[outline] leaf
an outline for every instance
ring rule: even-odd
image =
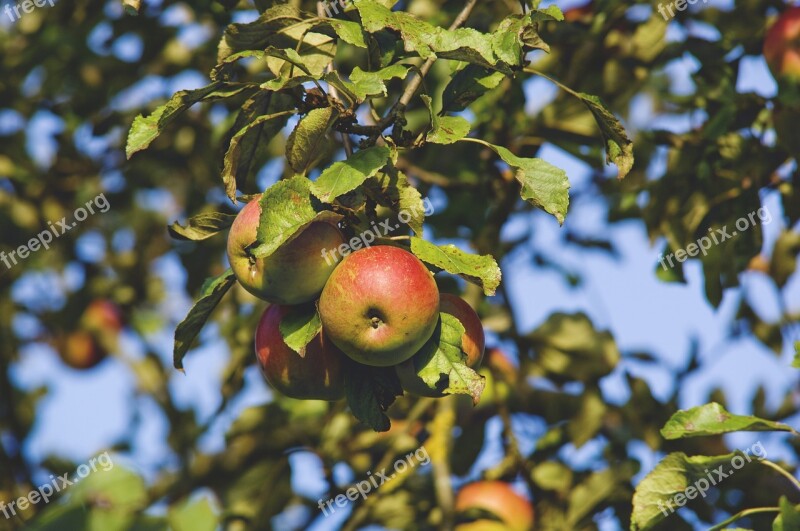
[[[606,162],[616,164],[618,168],[618,179],[624,178],[630,171],[634,163],[633,144],[619,120],[605,107],[597,96],[581,93],[577,94],[592,113],[601,131],[607,153]]]
[[[612,497],[622,485],[627,486],[635,471],[634,466],[629,462],[624,462],[612,468],[592,473],[589,477],[572,489],[569,495],[569,505],[566,517],[569,524],[568,529],[580,529],[579,522],[591,514],[598,505]]]
[[[738,455],[743,456],[741,452],[717,456],[699,456],[689,457],[681,452],[669,454],[639,483],[633,497],[633,508],[630,527],[631,531],[650,529],[686,503],[686,498],[691,494],[694,499],[700,494],[705,495],[707,490],[716,485],[713,478],[718,476],[712,473],[719,468],[725,476],[730,474],[731,460]]]
[[[195,339],[222,298],[233,285],[236,279],[230,268],[225,273],[215,278],[207,279],[202,289],[200,298],[192,307],[186,317],[177,327],[175,331],[173,362],[176,369],[183,371],[183,359]]]
[[[445,394],[465,394],[471,396],[474,404],[478,403],[486,383],[485,378],[466,365],[467,356],[462,349],[462,337],[465,332],[464,326],[455,316],[442,312],[436,328],[432,336],[414,357],[414,362],[417,374],[431,389],[440,390]]]
[[[690,437],[714,435],[740,431],[786,431],[796,433],[794,429],[788,425],[751,416],[734,415],[725,410],[720,404],[713,402],[708,404],[677,412],[669,419],[660,432],[663,437],[670,440]]]
[[[561,380],[594,381],[612,372],[621,357],[620,353],[613,338],[609,332],[596,330],[589,318],[583,313],[572,314],[554,313],[542,325],[531,333],[527,337],[537,354],[536,363],[549,375],[555,379]]]
[[[306,346],[322,331],[322,326],[320,317],[315,304],[289,306],[280,323],[279,328],[285,343],[294,351],[298,353],[301,357],[305,357]]]
[[[327,136],[328,129],[337,115],[332,107],[312,109],[306,116],[301,119],[288,138],[286,146],[286,154],[289,165],[296,173],[305,174],[313,163],[319,158]]]
[[[456,73],[445,88],[442,97],[442,112],[459,112],[464,110],[473,102],[491,90],[497,87],[506,77],[502,72],[495,71],[479,65],[469,64]]]
[[[353,91],[362,102],[367,96],[387,95],[387,88],[384,82],[396,78],[405,79],[410,69],[407,67],[399,64],[395,64],[379,70],[372,72],[361,70],[357,65],[353,70],[350,76]]]
[[[211,212],[213,213],[201,214],[188,219],[185,227],[176,222],[169,226],[168,230],[172,238],[179,240],[190,240],[199,241],[207,239],[224,230],[231,226],[236,216],[234,215],[217,212]]]
[[[445,116],[440,118],[433,110],[431,97],[422,94],[421,98],[430,112],[431,124],[432,129],[426,134],[426,141],[437,144],[451,144],[467,136],[470,130],[470,123],[465,119],[461,117],[457,117]]]
[[[362,48],[368,48],[364,37],[361,25],[355,22],[351,21],[333,18],[329,18],[324,21],[331,26],[337,35],[337,36],[349,44]]]
[[[280,181],[272,186],[263,193],[260,199],[261,215],[257,235],[256,247],[250,251],[255,258],[266,258],[283,245],[291,241],[296,237],[311,223],[315,221],[327,221],[334,222],[340,220],[341,216],[329,211],[317,211],[312,202],[309,189],[311,182],[303,176],[296,176],[291,179]]]
[[[357,188],[368,178],[374,176],[388,161],[392,151],[387,146],[376,146],[363,149],[353,155],[346,160],[336,162],[326,169],[311,186],[311,192],[323,202],[329,203],[338,197]]]
[[[291,113],[285,112],[294,108],[294,101],[290,95],[261,91],[246,101],[222,144],[226,147],[226,159],[223,160],[222,177],[228,197],[234,201],[236,189],[243,189],[251,177],[266,158],[268,144],[284,127]],[[228,157],[234,137],[236,137],[235,151]],[[253,123],[261,116],[273,116],[274,118]],[[245,130],[239,137],[235,135]]]
[[[796,341],[794,345],[795,349],[795,356],[792,363],[792,367],[795,368],[800,369],[800,341]]]
[[[230,146],[224,157],[224,163],[222,173],[222,178],[225,185],[226,195],[234,202],[236,197],[237,183],[236,175],[239,174],[239,163],[243,158],[241,155],[242,149],[250,147],[250,144],[246,144],[244,141],[248,132],[270,121],[286,117],[295,113],[294,109],[271,114],[259,116],[241,129],[231,138]]]
[[[149,116],[139,115],[134,119],[127,139],[126,152],[128,160],[135,153],[145,149],[157,138],[166,126],[180,114],[198,101],[229,97],[251,88],[246,86],[230,86],[222,82],[214,82],[207,86],[199,89],[176,92],[167,103],[157,108]]]
[[[505,162],[516,169],[515,176],[522,185],[521,197],[532,204],[555,216],[559,224],[563,224],[568,209],[570,184],[565,171],[539,158],[522,158],[518,157],[502,146],[494,146],[493,148]]]
[[[502,274],[500,268],[494,258],[490,255],[477,255],[466,253],[452,244],[441,246],[436,245],[418,237],[411,237],[411,250],[422,261],[436,267],[463,278],[482,287],[487,296],[493,296],[500,283]]]
[[[774,521],[772,527],[772,531],[796,531],[800,529],[800,506],[793,505],[785,496],[781,496],[779,503],[780,512]]]
[[[523,35],[529,31],[533,31],[533,24],[529,14],[523,15],[513,14],[502,20],[492,35],[492,47],[495,54],[498,58],[507,64],[513,66],[517,66],[521,65],[523,57]]]
[[[354,416],[375,431],[380,432],[388,431],[391,426],[391,423],[385,412],[394,401],[397,396],[402,396],[403,391],[396,373],[393,367],[371,367],[357,363],[349,358],[345,358],[344,382],[348,404]]]
[[[213,509],[208,498],[204,497],[193,502],[187,501],[175,507],[170,508],[168,516],[169,528],[172,531],[214,531],[219,524],[219,518]]]
[[[262,50],[273,44],[281,32],[287,28],[295,26],[304,21],[304,15],[295,7],[288,4],[279,4],[264,11],[255,21],[248,23],[237,23],[231,24],[226,28],[218,50],[218,62],[222,62],[227,57],[237,52],[248,50]],[[301,30],[308,29],[300,27]]]

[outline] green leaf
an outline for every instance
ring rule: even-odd
[[[431,389],[440,390],[445,394],[463,394],[471,396],[474,404],[478,403],[486,383],[485,378],[466,365],[467,356],[462,349],[462,337],[465,332],[464,326],[455,316],[442,312],[436,328],[432,336],[415,356],[414,361],[417,374]]]
[[[523,37],[527,31],[533,31],[533,24],[529,15],[521,15],[515,14],[507,17],[501,21],[498,27],[492,34],[492,47],[495,54],[498,58],[507,64],[513,66],[518,66],[522,63],[523,55]]]
[[[169,226],[168,230],[172,238],[179,240],[190,240],[199,241],[207,239],[224,230],[231,226],[236,216],[234,215],[216,212],[201,214],[188,219],[185,227],[176,222]]]
[[[779,503],[780,513],[773,522],[772,531],[795,531],[800,530],[800,505],[796,506],[791,503],[785,496],[781,496]]]
[[[229,97],[253,88],[246,86],[231,86],[221,82],[213,82],[209,86],[194,90],[176,92],[167,103],[157,108],[149,116],[140,115],[135,118],[132,125],[127,139],[126,154],[128,159],[137,152],[146,149],[160,134],[167,125],[193,104],[203,100],[210,100]]]
[[[275,42],[287,28],[297,27],[305,18],[297,8],[288,4],[278,4],[262,13],[255,21],[248,23],[237,23],[229,25],[225,30],[223,37],[219,45],[218,56],[218,62],[222,62],[226,58],[235,53],[247,50],[263,50]],[[298,29],[303,31],[307,30],[301,25]]]
[[[536,363],[549,375],[558,380],[594,381],[612,372],[619,361],[621,356],[613,338],[609,332],[596,330],[588,317],[582,313],[573,314],[555,313],[550,316],[545,323],[527,336],[537,354]]]
[[[403,390],[396,373],[394,367],[371,367],[357,363],[349,358],[345,358],[344,382],[348,404],[354,416],[375,431],[380,432],[388,431],[391,426],[390,420],[384,413],[394,401],[397,396],[402,396]]]
[[[188,501],[170,509],[168,515],[168,519],[170,531],[214,531],[219,524],[219,518],[212,507],[208,498],[204,497],[192,503]]]
[[[495,71],[479,65],[469,64],[456,73],[445,88],[442,97],[442,112],[459,112],[464,110],[473,102],[491,90],[497,87],[506,77],[502,72]]]
[[[301,357],[305,357],[306,347],[322,330],[322,325],[316,304],[310,304],[289,306],[280,323],[279,328],[285,343],[294,351],[298,353]]]
[[[248,149],[248,153],[252,158],[252,154],[249,149],[257,147],[253,143],[252,137],[249,142],[245,143],[248,132],[263,125],[268,122],[281,119],[283,123],[288,116],[296,112],[293,110],[287,110],[271,114],[259,116],[238,131],[232,138],[227,152],[224,157],[224,163],[222,173],[222,178],[225,185],[226,194],[233,202],[236,198],[237,182],[236,176],[241,174],[239,170],[239,165],[240,161],[248,161],[248,158],[242,156],[243,149]],[[278,124],[271,124],[272,128]]]
[[[502,274],[500,268],[494,258],[490,255],[477,255],[466,253],[452,244],[441,246],[436,245],[418,237],[411,237],[411,250],[419,259],[426,263],[461,277],[482,287],[487,296],[494,295],[497,287],[499,286]]]
[[[624,178],[630,171],[634,163],[633,144],[619,120],[604,106],[598,97],[580,92],[578,95],[592,113],[601,131],[607,153],[606,162],[616,164],[618,168],[618,179]]]
[[[533,9],[530,14],[532,21],[536,22],[552,20],[553,21],[563,21],[564,17],[563,13],[557,5],[551,5],[544,9]]]
[[[794,345],[795,349],[795,356],[792,363],[792,367],[799,369],[800,369],[800,341],[796,341]]]
[[[251,252],[255,258],[266,258],[283,245],[291,241],[296,237],[311,223],[315,221],[337,222],[342,216],[329,211],[318,211],[313,204],[309,189],[311,182],[303,176],[296,176],[291,179],[280,181],[272,186],[262,194],[260,200],[261,214],[256,246]]]
[[[213,81],[223,80],[233,64],[242,59],[253,58],[263,60],[267,57],[263,50],[245,50],[228,56],[223,59],[211,70],[210,77]]]
[[[357,65],[353,70],[350,76],[354,93],[358,96],[359,100],[363,100],[370,96],[387,96],[387,89],[385,82],[395,78],[405,79],[410,69],[407,67],[399,64],[395,64],[374,72],[363,71]]]
[[[631,531],[651,529],[669,515],[684,505],[688,496],[696,498],[715,486],[714,480],[719,476],[711,473],[718,469],[727,476],[731,473],[731,461],[736,455],[744,455],[740,452],[717,456],[699,456],[689,457],[681,452],[668,454],[638,485],[633,497],[633,508],[630,527]]]
[[[421,98],[430,112],[431,124],[432,129],[426,134],[426,141],[437,144],[451,144],[466,137],[470,130],[470,122],[461,117],[457,117],[445,116],[440,118],[433,110],[432,101],[430,97],[422,94]]]
[[[351,21],[333,18],[327,18],[324,23],[330,24],[333,29],[336,33],[338,37],[349,44],[362,48],[368,48],[364,37],[361,25],[355,22]]]
[[[344,194],[353,190],[362,184],[366,179],[376,175],[378,171],[386,165],[392,152],[387,146],[373,146],[359,151],[344,161],[336,162],[326,169],[311,186],[311,192],[323,202],[329,203]]]
[[[193,341],[199,333],[222,298],[233,285],[236,279],[230,268],[225,273],[215,278],[207,279],[202,289],[200,298],[190,309],[188,314],[175,330],[174,347],[174,368],[183,371],[183,360]]]
[[[725,410],[720,404],[714,402],[678,412],[670,418],[661,430],[661,435],[665,438],[670,440],[690,437],[714,435],[740,431],[786,431],[796,433],[794,429],[788,425],[751,416],[734,415]]]
[[[569,524],[568,529],[578,529],[583,526],[577,525],[585,518],[589,516],[596,507],[613,496],[621,488],[626,488],[635,472],[634,466],[629,462],[623,462],[611,468],[593,473],[581,483],[573,488],[569,495],[569,505],[566,517]]]
[[[559,223],[563,224],[568,209],[570,184],[565,172],[561,169],[540,158],[522,158],[518,157],[502,146],[493,146],[492,148],[504,161],[515,169],[515,176],[522,185],[521,197],[532,204],[555,216]]]
[[[338,114],[332,107],[312,109],[306,116],[301,119],[288,138],[286,146],[286,154],[289,165],[296,173],[305,174],[311,166],[320,156],[323,151],[329,128]]]
[[[270,141],[278,134],[285,125],[291,113],[286,112],[294,108],[294,99],[287,94],[279,94],[261,91],[245,102],[234,123],[228,132],[222,145],[226,147],[226,158],[223,162],[222,177],[228,197],[233,201],[237,189],[244,189],[251,177],[266,160]],[[233,153],[228,156],[234,136],[236,140]],[[256,122],[260,116],[273,116],[272,120],[267,118]]]

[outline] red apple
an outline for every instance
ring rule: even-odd
[[[454,316],[464,325],[465,331],[461,338],[462,344],[462,349],[467,356],[466,364],[475,370],[480,364],[483,357],[485,341],[485,336],[480,318],[467,302],[455,295],[444,293],[440,295],[440,311]],[[395,367],[404,390],[421,396],[438,397],[444,396],[442,392],[432,389],[418,376],[418,372],[425,367],[425,363],[430,361],[430,354],[435,351],[437,346],[430,343],[438,340],[438,334],[434,334],[425,346],[412,358]]]
[[[373,366],[392,366],[407,360],[419,350],[431,336],[438,322],[439,310],[439,293],[433,276],[421,261],[408,251],[393,246],[375,246],[359,250],[346,257],[330,276],[319,301],[319,309],[323,327],[328,336],[343,352],[356,361]]]
[[[255,296],[270,302],[284,304],[297,304],[313,300],[318,296],[336,265],[336,261],[323,258],[323,251],[339,247],[344,241],[342,234],[332,222],[313,222],[291,241],[266,258],[256,260],[250,253],[250,246],[256,241],[261,211],[257,197],[242,209],[232,224],[227,241],[227,254],[233,271],[237,279],[244,288]]]
[[[64,363],[73,369],[82,370],[87,370],[96,366],[106,358],[107,354],[95,338],[90,332],[84,330],[80,330],[68,334],[64,339],[56,343],[59,354]]]
[[[81,326],[87,330],[94,332],[101,332],[119,333],[123,326],[122,314],[120,310],[115,304],[110,301],[102,299],[96,299],[90,303],[84,312],[81,318]]]
[[[800,7],[790,7],[783,12],[767,32],[764,44],[763,53],[770,69],[776,79],[785,79],[793,82],[800,83]]]
[[[284,341],[279,328],[281,320],[288,310],[285,306],[271,305],[263,314],[257,329],[255,337],[256,353],[261,371],[268,383],[276,390],[289,397],[299,399],[311,399],[335,401],[344,397],[344,390],[342,368],[343,354],[321,332],[307,345],[304,357],[291,349]]]
[[[456,513],[462,516],[470,510],[481,510],[486,511],[500,518],[502,522],[485,519],[460,524],[455,527],[456,531],[487,531],[493,529],[511,531],[529,531],[533,529],[534,519],[534,511],[529,501],[514,491],[509,484],[501,481],[480,481],[463,486],[456,498],[455,505]]]

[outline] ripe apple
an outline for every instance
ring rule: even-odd
[[[484,354],[485,337],[481,321],[476,313],[467,302],[457,296],[445,293],[441,293],[440,298],[440,311],[454,316],[461,322],[465,329],[461,339],[462,343],[462,349],[467,356],[466,364],[475,370],[480,364]],[[422,396],[435,397],[440,397],[444,396],[442,392],[430,388],[418,375],[419,371],[423,369],[426,363],[430,361],[430,354],[437,346],[430,343],[438,340],[438,335],[434,334],[425,346],[413,357],[397,366],[396,370],[402,386],[408,392]]]
[[[56,342],[57,349],[63,362],[70,367],[77,370],[87,370],[96,366],[107,357],[107,353],[101,346],[92,334],[84,329],[69,333],[64,339]]]
[[[785,79],[793,82],[800,83],[800,6],[787,8],[769,29],[764,42],[763,53],[770,69],[776,79]]]
[[[373,246],[356,251],[345,258],[331,275],[322,292],[319,307],[323,328],[334,344],[355,361],[372,366],[391,366],[403,362],[415,354],[432,335],[439,318],[439,293],[432,274],[419,259],[406,250],[390,246]]]
[[[227,242],[227,254],[233,271],[237,279],[244,288],[255,296],[270,302],[284,304],[297,304],[310,301],[317,297],[337,264],[334,260],[326,260],[321,251],[334,249],[344,243],[343,235],[332,222],[313,222],[291,241],[266,258],[256,259],[249,253],[249,247],[256,241],[261,212],[257,196],[241,210],[231,226]]]
[[[467,511],[479,509],[489,512],[501,519],[503,523],[485,519],[459,524],[455,527],[455,531],[480,531],[493,529],[511,531],[529,531],[533,529],[534,519],[534,512],[530,502],[513,490],[509,484],[501,481],[479,481],[464,486],[459,492],[456,498],[455,505],[456,513],[462,515]]]
[[[324,332],[319,334],[307,345],[304,358],[292,350],[284,341],[279,328],[281,320],[288,310],[286,306],[272,305],[264,312],[256,331],[255,340],[256,353],[261,371],[267,381],[274,389],[291,398],[335,401],[345,397],[342,369],[343,354],[325,337]]]
[[[94,332],[101,332],[99,331],[118,333],[123,328],[123,321],[121,311],[113,302],[103,299],[96,299],[91,302],[84,311],[81,317],[81,326],[85,329]]]

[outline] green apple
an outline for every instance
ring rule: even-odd
[[[362,249],[348,255],[335,270],[322,291],[319,307],[323,328],[332,341],[349,357],[363,364],[374,366],[392,366],[407,360],[419,350],[431,336],[438,322],[439,310],[439,293],[432,274],[416,256],[401,248],[389,246],[375,246]]]
[[[324,258],[324,251],[339,247],[345,241],[336,224],[325,222],[313,222],[292,240],[278,249],[271,255],[262,259],[253,258],[250,247],[256,242],[261,210],[257,197],[242,209],[231,226],[227,242],[227,254],[232,269],[239,283],[253,295],[269,302],[284,304],[298,304],[313,300],[318,296],[336,265],[335,261]]]

